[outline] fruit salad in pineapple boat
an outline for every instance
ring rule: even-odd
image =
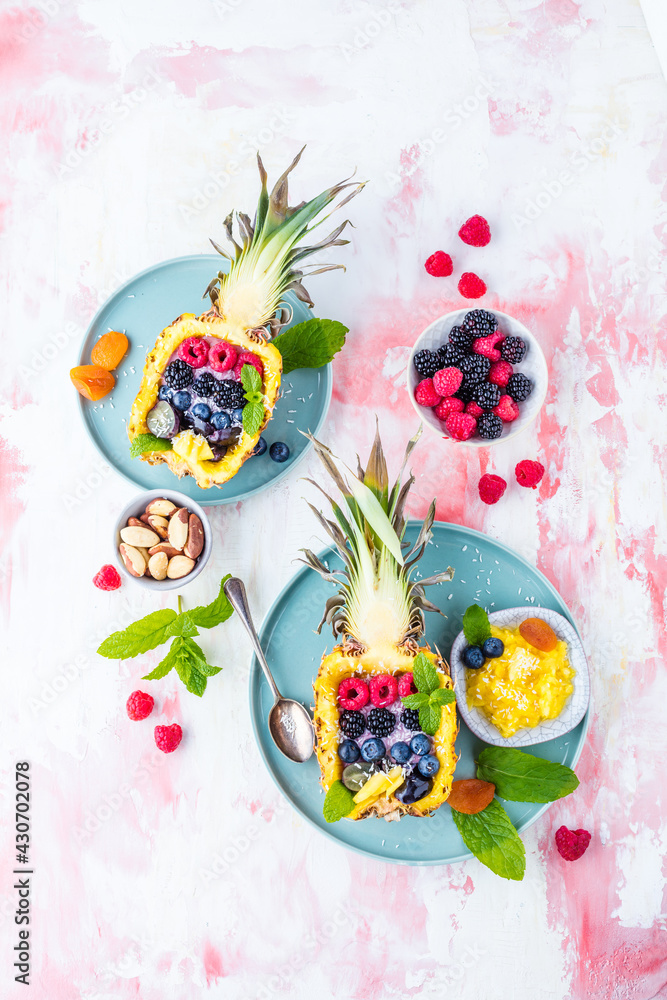
[[[127,426],[133,455],[152,464],[166,463],[177,476],[192,475],[200,488],[219,487],[232,478],[254,451],[278,399],[282,374],[300,367],[319,367],[329,362],[345,341],[346,327],[332,320],[311,319],[281,333],[292,317],[284,295],[290,290],[311,308],[313,304],[301,281],[304,276],[303,261],[320,250],[350,242],[339,238],[347,220],[324,239],[311,246],[300,242],[331,215],[325,211],[344,189],[353,188],[335,208],[340,208],[363,188],[363,184],[346,181],[335,185],[311,200],[293,208],[288,205],[288,175],[300,160],[301,151],[268,194],[266,172],[258,154],[261,189],[254,222],[245,213],[235,213],[241,243],[234,238],[233,212],[224,222],[233,250],[228,253],[211,240],[215,249],[229,260],[229,271],[219,271],[203,294],[210,297],[212,308],[200,316],[184,313],[161,333],[146,360],[142,380]],[[341,264],[331,264],[309,271],[311,275],[338,268]]]
[[[402,482],[405,466],[419,434],[410,441],[398,479],[390,489],[382,444],[377,433],[366,469],[349,470],[319,441],[314,447],[343,498],[341,503],[325,494],[335,517],[331,520],[312,508],[341,556],[345,569],[331,571],[311,550],[304,550],[304,561],[328,581],[340,584],[340,591],[328,600],[320,627],[331,623],[338,644],[323,658],[314,684],[316,751],[325,792],[324,815],[329,822],[345,817],[355,820],[376,816],[395,821],[404,815],[427,816],[445,802],[451,789],[456,760],[454,745],[457,733],[456,702],[448,665],[436,650],[423,643],[424,611],[440,612],[424,595],[424,588],[453,578],[451,567],[428,579],[414,580],[414,571],[430,538],[436,508],[433,502],[413,547],[405,553],[402,541],[406,524],[403,512],[414,477]]]

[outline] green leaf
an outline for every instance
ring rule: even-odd
[[[419,653],[415,658],[413,665],[413,678],[419,692],[423,692],[429,694],[434,690],[440,686],[440,681],[436,670],[431,660],[423,653]]]
[[[207,677],[220,672],[220,668],[209,665],[201,648],[189,637],[175,636],[169,651],[165,657],[152,672],[143,678],[152,680],[164,677],[174,667],[189,692],[201,697],[206,689]]]
[[[312,318],[295,326],[274,338],[272,343],[281,353],[283,360],[283,375],[299,368],[318,368],[330,362],[334,356],[343,347],[348,328],[338,321],[319,318]]]
[[[430,701],[440,706],[445,706],[454,702],[455,700],[455,694],[453,690],[448,688],[439,688],[430,694]]]
[[[202,697],[207,685],[207,677],[200,672],[200,671],[193,667],[191,671],[189,679],[186,685],[188,691],[200,697]]]
[[[424,692],[409,695],[402,698],[402,702],[407,709],[418,709],[429,704],[429,695]]]
[[[522,881],[525,870],[525,848],[511,820],[497,799],[493,800],[483,811],[473,815],[464,814],[452,809],[452,817],[466,846],[484,865],[503,878]]]
[[[481,646],[485,640],[491,636],[491,631],[488,616],[485,610],[478,605],[471,605],[464,614],[463,619],[463,632],[468,645]]]
[[[246,398],[248,397],[248,394],[261,393],[262,389],[262,379],[256,368],[252,365],[248,364],[243,364],[241,371],[241,380]]]
[[[140,434],[133,439],[130,445],[130,454],[133,459],[147,452],[172,450],[172,445],[170,439],[158,438],[151,434]]]
[[[218,595],[214,601],[206,606],[199,606],[192,609],[186,613],[197,626],[204,628],[211,628],[225,621],[232,615],[233,611],[232,607],[228,600],[224,591],[224,585],[232,574],[227,574],[221,581]]]
[[[174,661],[170,657],[170,650],[163,659],[149,674],[143,676],[142,679],[158,680],[164,677],[170,672],[174,665]]]
[[[479,754],[477,773],[478,778],[491,782],[496,785],[497,794],[502,798],[513,801],[542,803],[554,801],[571,793],[578,787],[579,781],[574,771],[564,765],[546,760],[515,748],[487,747]]]
[[[99,655],[115,659],[123,659],[133,657],[146,652],[162,644],[173,634],[170,629],[174,621],[178,616],[173,609],[163,609],[154,612],[128,626],[126,629],[114,633],[102,642],[98,650]]]
[[[430,735],[435,735],[440,724],[441,718],[441,707],[430,702],[419,709],[419,720],[421,728],[424,732]]]
[[[199,631],[194,622],[191,612],[185,612],[178,615],[172,623],[167,629],[167,636],[179,636],[184,638],[191,637],[198,635]]]
[[[244,431],[251,436],[255,435],[260,429],[264,419],[265,411],[263,402],[247,402],[243,410],[242,422]]]
[[[349,814],[355,806],[353,794],[341,781],[338,780],[333,782],[326,794],[323,806],[323,813],[325,820],[329,823],[335,822]]]

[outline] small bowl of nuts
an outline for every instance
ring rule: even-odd
[[[209,521],[201,506],[183,494],[156,490],[140,494],[123,510],[115,526],[113,542],[118,566],[137,583],[147,589],[168,590],[179,588],[191,582],[200,573],[210,556],[212,545],[212,537]]]

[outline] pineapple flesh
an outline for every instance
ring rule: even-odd
[[[416,654],[423,653],[435,667],[441,688],[454,689],[448,666],[438,652],[422,644],[425,611],[440,611],[424,597],[424,587],[453,578],[451,567],[430,578],[413,582],[411,575],[430,538],[436,508],[433,502],[413,548],[404,556],[401,542],[405,529],[404,508],[414,477],[402,484],[404,468],[420,433],[410,440],[397,482],[389,490],[386,464],[378,432],[365,470],[359,466],[358,476],[345,468],[324,445],[314,441],[316,451],[343,497],[343,505],[326,495],[335,516],[331,521],[311,505],[313,511],[342,556],[345,570],[331,572],[311,550],[304,550],[304,561],[328,581],[340,584],[340,592],[329,599],[318,632],[326,622],[331,625],[338,644],[322,660],[314,685],[316,749],[324,791],[341,778],[345,765],[337,754],[340,741],[338,691],[341,681],[357,676],[368,682],[373,675],[388,674],[397,677],[411,671]],[[449,796],[456,762],[455,743],[457,732],[456,706],[454,702],[442,708],[439,727],[432,739],[432,751],[440,766],[426,795],[414,802],[403,802],[396,798],[397,787],[357,805],[348,818],[357,820],[377,815],[393,821],[404,815],[427,816],[439,807]],[[385,759],[384,770],[391,770],[391,763]]]
[[[216,250],[229,260],[229,272],[219,271],[206,290],[213,308],[201,315],[183,314],[161,332],[146,361],[141,382],[128,422],[128,434],[131,442],[140,435],[150,434],[147,418],[156,405],[165,370],[184,340],[193,337],[225,341],[241,352],[250,352],[262,361],[263,421],[252,435],[240,426],[237,439],[216,454],[201,433],[181,429],[172,439],[172,450],[146,451],[140,457],[151,464],[166,463],[177,476],[192,475],[201,488],[221,486],[234,476],[253,452],[262,431],[270,419],[278,397],[282,372],[282,355],[270,341],[289,320],[289,310],[283,299],[289,289],[312,308],[312,302],[302,283],[305,272],[302,261],[329,246],[342,246],[349,241],[338,239],[347,221],[318,243],[304,247],[302,240],[364,187],[348,180],[335,185],[310,201],[295,207],[288,206],[288,176],[300,160],[302,149],[268,194],[266,171],[258,154],[261,190],[254,222],[242,212],[235,215],[241,243],[235,237],[232,213],[225,221],[225,229],[233,249],[229,253],[212,241]],[[352,190],[329,212],[324,212],[340,193],[351,186]],[[343,266],[332,264],[308,271],[312,275]]]

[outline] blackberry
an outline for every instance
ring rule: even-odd
[[[466,405],[473,400],[473,392],[474,386],[469,386],[462,384],[458,391],[453,395],[460,400]],[[465,384],[465,377],[464,382]]]
[[[472,345],[473,333],[469,330],[465,329],[461,326],[453,326],[449,335],[449,344],[454,345],[465,350],[470,350]]]
[[[489,359],[482,355],[476,354],[472,354],[460,360],[458,366],[464,376],[462,387],[466,388],[470,388],[486,380],[490,371],[491,363]]]
[[[428,350],[422,350],[417,353],[413,360],[415,368],[422,379],[430,378],[442,367],[438,356],[438,352],[432,352]]]
[[[484,413],[478,418],[477,427],[477,432],[478,436],[485,439],[492,440],[499,438],[502,433],[502,419],[493,413]]]
[[[463,348],[455,344],[449,343],[442,348],[438,352],[441,358],[443,368],[448,367],[457,366],[462,359],[467,356],[467,351]]]
[[[345,710],[340,714],[339,721],[339,726],[342,732],[349,738],[355,739],[361,736],[366,728],[366,721],[362,712],[355,710]]]
[[[491,312],[484,310],[478,309],[468,312],[464,318],[462,326],[470,334],[471,338],[482,338],[490,335],[494,333],[498,326],[498,322],[495,316]]]
[[[169,365],[168,365],[164,372],[164,381],[170,387],[176,390],[186,388],[192,384],[194,377],[193,368],[180,359],[177,359]]]
[[[385,708],[373,708],[369,713],[367,720],[367,728],[375,737],[385,737],[390,735],[394,730],[396,723],[396,719],[393,713]]]
[[[193,382],[193,389],[195,393],[203,398],[208,398],[213,395],[215,389],[218,382],[210,372],[205,372]]]
[[[501,354],[501,358],[509,363],[516,364],[520,363],[523,359],[527,350],[527,344],[519,337],[507,336],[500,346]]]
[[[482,382],[477,384],[473,389],[473,399],[482,409],[491,410],[500,403],[501,390],[500,387],[494,384],[486,382]]]
[[[521,373],[514,373],[509,379],[506,387],[506,391],[516,402],[521,402],[528,398],[533,389],[533,381]]]
[[[400,717],[401,723],[408,729],[413,732],[420,731],[421,727],[419,721],[419,714],[418,710],[408,709],[404,709]]]
[[[246,402],[242,383],[236,381],[232,379],[227,379],[223,380],[218,380],[213,395],[214,401],[219,407],[228,409],[241,408],[245,406]]]

